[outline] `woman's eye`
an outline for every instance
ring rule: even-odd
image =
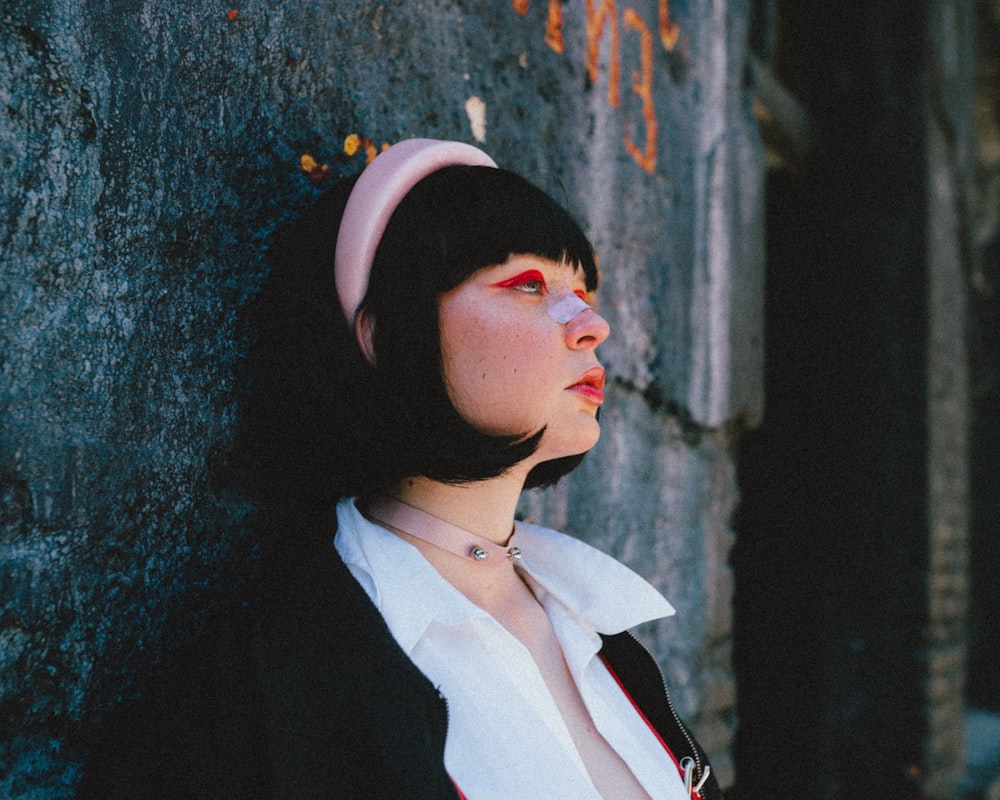
[[[502,288],[515,289],[530,294],[546,294],[546,283],[543,276],[538,271],[530,271],[513,277],[494,285],[498,288]]]
[[[545,287],[544,281],[540,279],[532,279],[516,286],[516,288],[529,293],[535,293],[539,294],[544,293]]]

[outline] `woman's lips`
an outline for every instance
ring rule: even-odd
[[[605,370],[600,367],[594,367],[586,372],[573,384],[568,388],[572,391],[584,397],[597,405],[603,404],[604,400],[604,394],[603,389],[605,384],[606,376]]]

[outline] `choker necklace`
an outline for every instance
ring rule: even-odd
[[[486,566],[496,567],[522,558],[521,548],[511,545],[516,528],[506,546],[497,545],[472,533],[389,496],[381,495],[369,502],[365,508],[365,513],[370,519],[397,529],[434,546],[465,558],[469,558]]]

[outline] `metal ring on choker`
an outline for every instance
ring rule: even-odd
[[[497,167],[493,159],[474,146],[459,142],[429,139],[408,139],[396,143],[378,155],[362,172],[349,196],[340,225],[336,247],[334,268],[336,289],[347,323],[353,327],[357,311],[367,291],[374,256],[391,215],[408,192],[424,177],[446,166],[461,165]]]
[[[522,559],[522,550],[512,542],[517,532],[516,523],[506,544],[499,545],[388,495],[379,495],[367,503],[363,511],[368,518],[383,525],[399,530],[436,547],[461,557],[470,559],[488,567],[497,567],[518,562]]]

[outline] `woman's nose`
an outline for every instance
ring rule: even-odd
[[[592,308],[588,307],[577,314],[566,324],[565,331],[567,345],[572,349],[595,348],[607,339],[610,334],[610,327],[607,321]]]

